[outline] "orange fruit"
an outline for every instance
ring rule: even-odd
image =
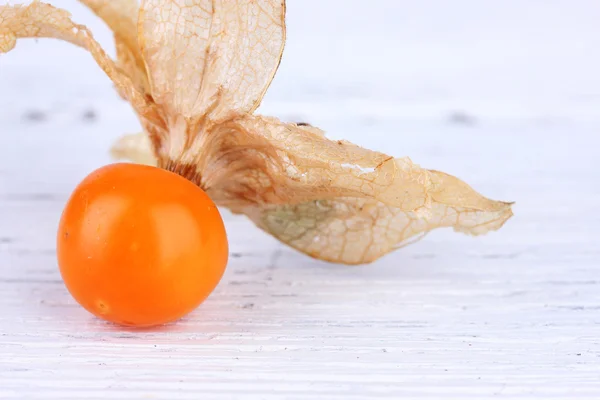
[[[223,275],[228,259],[228,242],[222,218],[216,206],[204,191],[183,177],[156,167],[125,163],[116,163],[101,168],[88,175],[76,188],[68,200],[60,220],[57,237],[57,255],[60,272],[67,288],[76,301],[92,314],[114,323],[141,327],[157,325],[175,321],[195,309],[216,287]]]

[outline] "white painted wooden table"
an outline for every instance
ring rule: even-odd
[[[285,118],[307,120],[326,129],[331,137],[343,137],[459,176],[489,197],[516,201],[515,216],[501,231],[475,239],[442,230],[368,267],[345,267],[316,262],[276,243],[244,219],[225,214],[232,252],[226,276],[211,297],[184,321],[160,329],[137,331],[116,327],[93,318],[73,301],[62,284],[55,260],[55,227],[70,190],[90,171],[106,163],[108,145],[122,132],[138,130],[136,120],[86,54],[69,46],[50,41],[21,43],[15,52],[0,59],[0,399],[364,399],[368,398],[513,399],[600,399],[600,248],[599,243],[600,163],[598,159],[600,116],[596,21],[598,5],[591,1],[539,3],[512,0],[485,7],[474,0],[460,0],[447,7],[438,2],[376,1],[367,9],[355,0],[337,12],[340,1],[289,1],[289,42],[280,73],[260,112]],[[72,0],[54,2],[72,9],[79,20],[90,24],[103,43],[111,43],[108,31]],[[328,6],[312,21],[312,15],[322,2]],[[334,15],[342,15],[329,26],[322,25]]]

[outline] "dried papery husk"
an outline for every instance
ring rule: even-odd
[[[423,236],[436,228],[449,227],[466,234],[479,235],[498,229],[512,216],[511,203],[487,199],[459,179],[445,173],[422,168],[407,157],[400,158],[362,148],[346,141],[330,141],[320,129],[307,124],[284,123],[275,118],[254,115],[279,66],[285,42],[285,2],[281,0],[145,0],[137,10],[135,0],[81,0],[114,30],[117,61],[109,58],[86,27],[72,22],[67,12],[37,1],[27,6],[0,6],[0,53],[11,51],[20,38],[46,37],[65,40],[89,51],[114,84],[121,97],[131,103],[140,120],[143,132],[121,137],[110,150],[114,157],[164,168],[179,174],[205,189],[218,205],[247,216],[259,227],[288,245],[310,256],[327,261],[348,264],[369,263]]]
[[[437,228],[446,227],[471,235],[480,235],[499,228],[512,216],[511,203],[488,200],[458,178],[438,171],[423,169],[407,158],[394,158],[386,154],[365,149],[348,142],[328,140],[317,128],[283,123],[274,118],[255,116],[243,116],[223,122],[209,132],[196,163],[185,164],[186,175],[200,177],[196,180],[219,205],[249,217],[259,227],[290,246],[319,259],[348,264],[369,263]],[[175,171],[183,165],[175,162],[169,167]]]

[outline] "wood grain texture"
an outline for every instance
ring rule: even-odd
[[[326,129],[331,137],[346,139],[400,156],[407,155],[423,167],[449,171],[491,197],[516,201],[515,217],[500,231],[475,239],[443,230],[366,267],[347,267],[317,262],[280,245],[242,217],[224,214],[231,244],[231,261],[223,281],[204,304],[183,321],[159,329],[139,331],[112,326],[88,315],[67,293],[57,269],[55,255],[56,226],[67,197],[75,184],[92,170],[108,162],[107,150],[116,136],[139,129],[133,115],[84,52],[47,42],[30,43],[0,60],[0,399],[401,399],[600,399],[600,218],[595,210],[600,200],[600,163],[597,157],[599,120],[588,115],[532,112],[545,98],[541,95],[522,116],[492,116],[467,109],[464,115],[449,114],[463,103],[456,101],[439,114],[435,94],[424,102],[428,115],[420,119],[402,115],[404,101],[381,97],[387,74],[374,74],[361,90],[347,72],[328,81],[302,71],[295,63],[282,64],[281,81],[275,81],[273,95],[266,98],[263,113],[314,123]],[[323,36],[299,39],[300,20],[292,20],[290,58],[297,61],[305,42],[324,52]],[[70,68],[51,58],[42,71],[34,65],[49,48],[69,60]],[[93,27],[100,40],[111,40],[97,25]],[[299,84],[291,83],[292,72],[299,74]],[[343,44],[342,33],[330,36]],[[442,38],[430,38],[431,43],[443,43]],[[560,110],[577,110],[575,103]],[[592,83],[587,89],[600,93]]]

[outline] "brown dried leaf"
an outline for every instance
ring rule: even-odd
[[[211,119],[216,120],[230,113],[248,113],[257,108],[278,67],[285,42],[284,1],[252,0],[144,0],[139,18],[140,43],[149,73],[154,101],[165,108],[170,117],[181,116],[187,119],[199,118],[212,111]]]
[[[139,4],[137,0],[78,0],[92,10],[95,14],[103,20],[113,32],[116,35],[120,37],[124,45],[135,51],[139,49],[138,42],[137,22],[138,18]]]
[[[5,53],[13,49],[18,38],[26,38],[41,37],[54,38],[64,40],[81,47],[86,48],[86,31],[72,23],[68,12],[43,3],[35,2],[28,6],[17,5],[13,6],[0,6],[0,43],[4,43],[0,48],[1,53]]]
[[[216,157],[207,161],[198,170],[204,174],[201,183],[217,203],[249,217],[260,227],[285,243],[316,258],[334,262],[357,264],[371,262],[404,244],[410,239],[440,227],[453,227],[456,231],[476,235],[500,228],[512,215],[510,204],[487,199],[455,177],[436,171],[422,169],[407,158],[393,158],[382,153],[364,149],[347,142],[328,140],[314,128],[282,123],[273,118],[247,116],[233,120],[220,126],[214,137],[227,138],[218,142],[206,142],[210,147],[207,153]]]
[[[78,0],[88,7],[105,22],[114,33],[117,56],[117,64],[133,81],[137,89],[143,93],[149,93],[149,86],[143,59],[141,55],[138,40],[137,22],[138,18],[139,4],[138,0]]]
[[[117,59],[117,64],[122,71],[131,79],[138,91],[142,93],[149,94],[150,92],[150,87],[144,64],[138,51],[139,49],[134,51],[128,46],[125,43],[118,35],[115,35],[115,43]]]
[[[482,234],[500,228],[512,214],[509,205],[501,204],[486,210],[476,210],[464,207],[456,207],[434,202],[426,215],[389,206],[377,201],[358,198],[340,198],[332,200],[320,200],[294,205],[248,208],[245,212],[257,225],[281,241],[313,257],[332,262],[348,264],[360,264],[373,262],[382,256],[403,246],[412,243],[411,239],[419,239],[434,228],[451,227],[455,230],[474,235]]]
[[[219,186],[230,185],[232,190],[238,190],[235,199],[247,197],[250,202],[266,203],[295,204],[308,201],[350,196],[371,197],[410,211],[426,205],[426,190],[431,185],[430,174],[416,166],[408,158],[396,159],[382,153],[365,149],[345,141],[332,141],[325,138],[321,131],[315,128],[282,123],[278,119],[258,116],[243,116],[217,126],[213,136],[232,136],[220,146],[235,147],[243,156],[236,154],[230,162],[260,165],[266,159],[269,170],[263,172],[274,176],[258,194],[259,198],[255,199],[240,190],[245,186],[237,182],[228,183],[229,179],[218,182]],[[207,175],[208,169],[205,165],[201,170]],[[250,180],[254,179],[250,175],[243,178]],[[250,182],[249,186],[255,186],[256,182]]]
[[[130,78],[120,70],[94,39],[92,34],[85,26],[76,24],[70,19],[70,15],[67,11],[36,1],[27,6],[0,6],[0,52],[8,52],[13,48],[18,38],[53,38],[67,41],[88,50],[92,55],[97,63],[114,83],[120,95],[131,103],[138,114],[159,124],[163,123],[153,104],[149,103],[146,99],[134,86]]]

